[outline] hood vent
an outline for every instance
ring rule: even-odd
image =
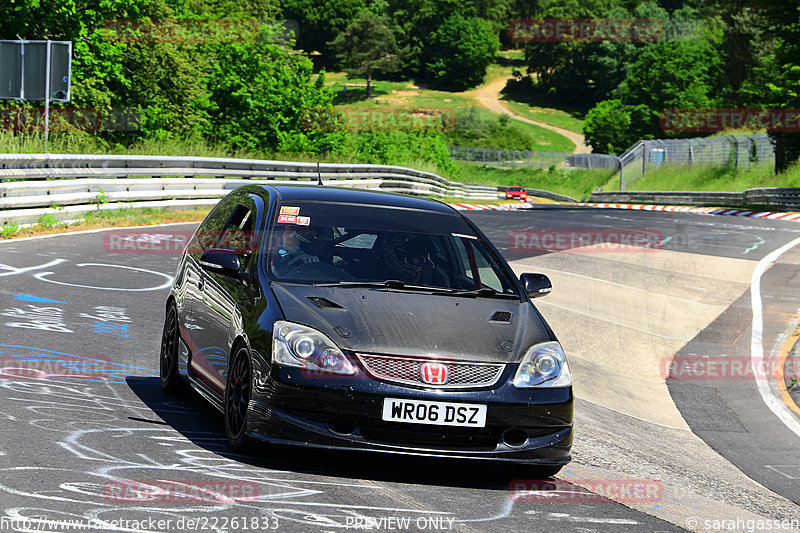
[[[496,311],[489,320],[493,322],[510,323],[512,317],[512,313],[507,311]]]
[[[306,298],[313,303],[318,307],[324,309],[330,309],[345,310],[345,308],[334,302],[325,298],[321,297],[307,296]]]

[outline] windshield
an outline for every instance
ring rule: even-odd
[[[266,251],[269,274],[273,280],[312,284],[344,282],[383,283],[387,281],[398,281],[406,285],[466,291],[485,289],[507,294],[518,294],[511,277],[466,222],[457,215],[406,209],[318,202],[303,202],[281,206],[269,237],[269,245]]]

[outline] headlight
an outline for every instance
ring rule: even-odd
[[[520,388],[543,387],[564,387],[572,384],[571,372],[563,350],[558,342],[545,342],[529,348],[521,362],[513,382],[514,386]]]
[[[312,371],[350,375],[355,374],[355,369],[350,361],[330,339],[318,331],[306,326],[284,321],[276,321],[274,325],[272,349],[273,361],[277,364],[302,368]]]

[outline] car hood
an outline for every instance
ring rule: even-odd
[[[440,357],[482,362],[517,362],[529,346],[554,339],[535,307],[528,302],[480,297],[455,297],[385,289],[328,287],[273,282],[272,287],[287,320],[313,327],[328,335],[340,348],[361,353]]]

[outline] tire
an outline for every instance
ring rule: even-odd
[[[177,309],[174,303],[171,303],[167,311],[162,336],[160,358],[160,382],[162,390],[166,393],[171,394],[181,393],[184,387],[178,369],[178,345],[179,341]]]
[[[248,406],[251,398],[252,376],[252,368],[249,351],[246,347],[242,346],[235,353],[231,360],[227,380],[224,397],[224,417],[226,437],[235,451],[242,453],[249,453],[252,448],[252,439],[247,435],[248,419]]]

